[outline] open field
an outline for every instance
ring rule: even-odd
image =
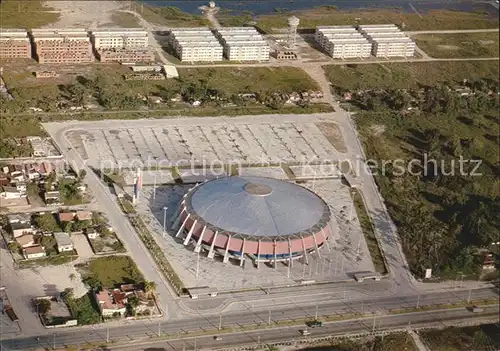
[[[116,12],[111,15],[111,20],[115,26],[123,27],[125,28],[140,27],[140,25],[136,18],[133,14],[124,12]]]
[[[389,88],[393,89],[402,88],[406,89],[411,88],[416,88],[420,85],[429,86],[445,82],[451,82],[455,84],[465,79],[472,80],[481,78],[498,79],[499,71],[498,62],[492,61],[480,61],[476,62],[432,62],[410,63],[394,63],[366,65],[351,65],[341,66],[335,65],[323,66],[329,80],[334,88],[339,91],[355,89],[360,89]]]
[[[382,337],[368,337],[362,340],[351,340],[347,339],[344,341],[333,340],[329,342],[321,342],[317,344],[313,343],[306,348],[300,350],[319,351],[328,351],[332,350],[351,351],[417,351],[418,349],[415,345],[410,335],[406,333],[395,333]]]
[[[102,287],[114,287],[121,284],[130,283],[138,284],[144,281],[144,278],[142,274],[138,269],[134,261],[129,256],[108,256],[93,259],[83,267],[83,281],[92,286],[98,281]]]
[[[0,25],[4,28],[38,28],[48,24],[56,22],[60,16],[57,12],[49,12],[55,9],[46,5],[45,1],[39,0],[22,1],[16,0],[3,0],[0,5]]]
[[[175,7],[169,6],[165,7],[161,6],[157,7],[149,5],[140,6],[136,4],[132,7],[146,20],[151,23],[168,26],[169,27],[197,27],[209,25],[209,21],[200,15],[195,15],[184,12]]]
[[[492,351],[500,349],[500,328],[498,324],[484,324],[484,325],[465,327],[452,327],[441,330],[429,330],[420,332],[421,337],[425,344],[433,351],[452,351],[473,350]]]
[[[402,10],[376,9],[358,9],[350,11],[340,11],[334,6],[325,6],[308,10],[264,15],[257,17],[257,26],[266,33],[270,33],[285,29],[287,28],[287,19],[292,13],[300,18],[300,23],[299,28],[314,28],[321,25],[345,25],[366,24],[393,23],[404,28],[404,30],[449,29],[467,29],[490,28],[498,28],[498,19],[487,17],[484,14],[444,10],[436,10],[425,13],[420,16],[415,13],[402,12]]]
[[[437,58],[475,57],[499,57],[499,32],[494,33],[474,33],[452,34],[425,34],[413,36],[414,39],[419,47],[426,52],[429,56]]]

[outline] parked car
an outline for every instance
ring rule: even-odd
[[[316,320],[314,321],[310,321],[306,323],[306,325],[312,328],[321,327],[323,327],[323,322],[321,321]]]

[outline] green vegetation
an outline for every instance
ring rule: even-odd
[[[328,71],[336,89],[341,91],[361,87],[358,94],[353,94],[353,104],[359,109],[355,117],[368,159],[377,160],[379,167],[375,178],[386,202],[389,211],[398,228],[398,232],[411,269],[414,274],[421,276],[426,268],[432,268],[435,276],[454,278],[458,274],[477,278],[479,250],[489,246],[497,237],[500,227],[496,214],[500,212],[497,189],[500,184],[498,177],[498,118],[499,100],[496,93],[497,89],[498,65],[495,80],[477,79],[480,71],[468,70],[462,65],[455,66],[459,73],[450,71],[450,65],[433,65],[420,67],[421,75],[414,79],[415,65],[409,65],[408,72],[388,64],[384,83],[379,89],[364,91],[376,86],[382,79],[383,74],[365,74],[366,68],[359,68],[363,73],[359,75],[356,67],[344,68],[350,74],[335,76],[333,70]],[[465,78],[469,79],[467,86],[469,96],[462,96],[453,89]],[[460,157],[466,160],[480,160],[481,164],[476,171],[480,176],[471,175],[476,165],[472,162],[459,164]],[[346,76],[357,77],[358,82],[348,87],[344,85]],[[404,76],[408,82],[387,87],[392,81],[403,83]],[[484,78],[489,78],[493,69],[484,71]],[[449,87],[438,83],[447,79]],[[418,165],[410,164],[410,160],[417,160]],[[418,83],[428,87],[418,89]],[[385,161],[385,173],[381,167]],[[428,67],[428,72],[424,72],[423,67]],[[432,71],[436,77],[431,78]]]
[[[61,297],[68,307],[72,316],[77,319],[78,325],[86,325],[99,323],[101,322],[101,318],[98,306],[96,306],[96,303],[91,291],[79,298],[74,297],[72,289],[68,288],[61,293]]]
[[[248,25],[249,23],[253,21],[253,13],[249,11],[243,11],[243,13],[239,15],[235,15],[231,14],[231,10],[225,9],[221,9],[216,16],[218,21],[221,26],[226,27],[240,27]]]
[[[23,157],[28,157],[32,155],[33,151],[31,144],[27,142],[20,142],[20,143],[15,140],[11,138],[2,138],[0,141],[0,158],[7,158],[12,157],[16,158]],[[1,131],[2,127],[0,125],[0,136],[4,137],[3,131]]]
[[[410,335],[406,333],[396,333],[381,337],[368,337],[363,340],[345,340],[343,341],[333,340],[327,344],[323,342],[319,345],[314,345],[308,350],[323,351],[331,350],[354,351],[404,351],[402,350],[411,351],[417,351],[418,349],[415,345]]]
[[[80,181],[74,179],[64,178],[59,180],[58,187],[64,204],[69,206],[72,205],[76,205],[85,203],[85,200],[81,193],[80,189],[78,187],[82,185]]]
[[[283,29],[287,27],[287,19],[292,13],[300,18],[300,23],[299,28],[307,28],[312,29],[321,25],[345,25],[368,24],[393,23],[408,31],[436,29],[473,29],[498,28],[498,19],[489,17],[483,13],[463,12],[447,10],[432,10],[425,13],[422,17],[415,13],[405,11],[398,9],[379,9],[373,8],[344,11],[339,10],[334,6],[325,6],[307,10],[292,12],[281,12],[257,17],[257,26],[262,30],[268,33],[272,33],[277,28]]]
[[[498,324],[485,324],[480,326],[460,327],[452,327],[441,330],[432,330],[420,331],[420,335],[429,348],[436,351],[448,351],[477,350],[492,351],[500,349],[500,329]]]
[[[95,258],[89,262],[86,266],[82,267],[84,271],[82,281],[93,288],[98,288],[107,287],[111,288],[122,284],[129,283],[138,284],[144,282],[144,277],[137,267],[134,261],[129,256],[109,256],[107,257]]]
[[[210,22],[200,15],[195,15],[183,12],[179,8],[170,6],[166,7],[161,6],[157,7],[148,5],[145,5],[140,7],[136,6],[136,10],[149,22],[158,24],[167,25],[170,27],[197,27],[208,26]]]
[[[353,199],[356,210],[357,216],[367,244],[373,264],[374,264],[375,271],[383,274],[387,274],[387,269],[384,258],[374,231],[373,225],[367,212],[361,195],[356,189],[351,195]]]
[[[50,213],[44,213],[46,214],[37,215],[34,220],[35,221],[35,225],[41,230],[45,232],[56,232],[61,230],[61,229],[54,214]]]
[[[57,21],[60,15],[58,13],[52,12],[53,8],[46,6],[45,1],[39,0],[32,0],[28,1],[18,0],[4,0],[0,2],[0,23],[3,28],[38,28]]]
[[[493,33],[472,33],[450,34],[427,34],[417,35],[413,37],[419,47],[425,51],[429,56],[438,58],[483,57],[499,57],[499,32]]]
[[[351,65],[341,66],[337,65],[323,66],[329,80],[336,91],[341,92],[349,90],[368,89],[402,89],[417,88],[421,86],[433,86],[442,83],[460,83],[463,79],[476,80],[483,78],[492,79],[498,79],[499,73],[499,68],[498,61],[491,61],[463,62],[434,62],[400,63]]]

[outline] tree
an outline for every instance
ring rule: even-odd
[[[71,273],[69,276],[70,281],[74,282],[76,280],[76,276],[75,273]]]
[[[78,177],[78,181],[80,182],[84,179],[86,175],[86,171],[85,169],[81,169],[79,172]]]
[[[45,316],[51,309],[51,304],[49,300],[47,299],[41,298],[43,299],[39,299],[35,300],[35,304],[37,311],[38,314]]]
[[[44,213],[46,214],[39,215],[35,217],[35,223],[38,228],[45,232],[56,232],[60,230],[60,228],[56,220],[54,215],[51,213]]]
[[[131,316],[135,315],[135,311],[137,307],[139,304],[139,298],[135,295],[133,295],[127,298],[126,310],[127,308],[127,314]]]

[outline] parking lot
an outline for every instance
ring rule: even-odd
[[[160,120],[153,123],[149,121],[117,121],[46,124],[48,128],[72,127],[64,133],[74,147],[90,166],[102,169],[117,168],[133,168],[141,165],[152,166],[158,163],[162,166],[175,165],[185,166],[192,163],[196,165],[221,163],[254,164],[302,163],[317,160],[325,161],[339,159],[339,153],[329,141],[318,124],[324,122],[321,115],[295,116],[270,116],[223,118],[197,118],[173,120]]]

